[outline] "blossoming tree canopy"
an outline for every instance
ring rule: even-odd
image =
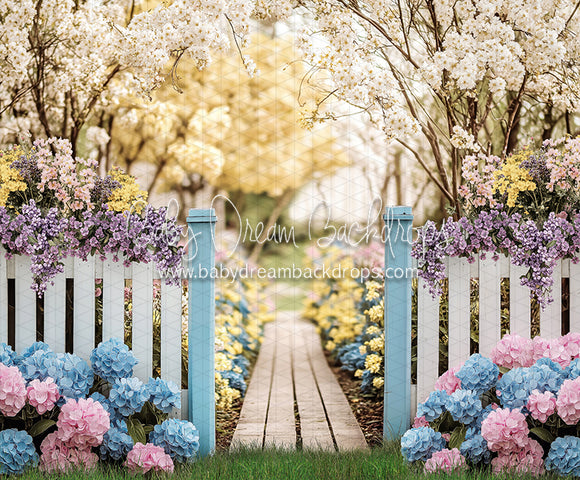
[[[490,148],[493,154],[510,153],[517,144],[519,136],[549,138],[556,131],[573,128],[570,117],[578,108],[578,85],[577,78],[579,13],[575,0],[556,2],[476,0],[452,2],[445,0],[390,3],[382,0],[347,2],[339,0],[306,1],[300,2],[312,13],[312,23],[303,29],[299,42],[309,64],[328,73],[324,91],[309,113],[315,118],[327,116],[323,106],[333,97],[349,103],[366,112],[389,139],[397,139],[409,149],[453,206],[457,203],[462,156],[467,152]],[[430,147],[434,163],[422,157],[408,137],[420,133]]]
[[[105,106],[129,90],[136,90],[147,95],[166,78],[168,69],[184,56],[190,57],[196,68],[203,68],[211,62],[213,52],[229,50],[233,31],[239,45],[243,44],[254,6],[252,0],[231,0],[227,2],[208,0],[176,0],[168,2],[137,2],[125,0],[82,1],[30,0],[3,0],[0,4],[0,27],[4,33],[0,42],[0,114],[3,118],[3,135],[30,131],[34,137],[59,135],[70,139],[74,149],[82,126],[95,108]]]

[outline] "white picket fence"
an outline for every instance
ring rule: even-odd
[[[510,326],[509,333],[515,333],[529,338],[531,334],[531,302],[529,289],[520,285],[520,276],[526,273],[526,269],[512,265],[507,257],[502,256],[496,263],[489,254],[486,260],[477,260],[471,264],[464,258],[446,258],[446,270],[448,281],[449,316],[448,353],[448,366],[454,367],[468,358],[470,354],[470,279],[474,278],[479,279],[479,353],[487,356],[500,338],[501,306],[501,279],[509,279],[509,304]],[[417,332],[417,379],[416,392],[412,392],[412,404],[413,416],[418,402],[423,402],[432,390],[438,377],[439,363],[439,310],[440,298],[433,299],[427,288],[423,288],[425,282],[419,278],[417,296],[418,303]],[[570,331],[580,332],[580,264],[574,264],[569,260],[563,260],[557,264],[553,274],[554,282],[552,289],[553,303],[540,312],[540,335],[545,338],[553,338],[561,335],[562,321],[562,278],[569,278],[569,309]]]
[[[154,309],[153,296],[154,280],[159,279],[154,264],[135,263],[126,268],[121,261],[101,261],[99,257],[89,257],[88,261],[70,258],[65,261],[65,271],[54,279],[54,285],[49,285],[44,295],[43,323],[44,341],[56,352],[65,352],[66,343],[66,283],[68,278],[73,280],[73,352],[88,361],[91,352],[95,346],[96,315],[95,304],[95,279],[102,279],[102,339],[106,340],[112,337],[124,338],[125,280],[131,280],[132,290],[132,349],[139,362],[134,369],[134,374],[146,382],[153,372],[153,317]],[[9,318],[8,279],[14,279],[15,322],[14,327],[14,347],[18,353],[37,340],[37,321],[36,294],[31,288],[30,258],[26,256],[16,256],[9,260],[5,258],[4,251],[0,248],[0,342],[8,342]],[[182,286],[167,286],[161,280],[161,348],[160,361],[161,377],[172,381],[181,387],[182,369],[181,359],[182,321]],[[187,390],[182,390],[182,412],[176,412],[176,416],[187,417]]]

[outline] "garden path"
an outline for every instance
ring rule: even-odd
[[[273,446],[287,448],[301,447],[305,449],[346,450],[367,448],[365,438],[335,377],[327,363],[314,325],[301,319],[299,313],[294,311],[278,311],[276,321],[266,325],[264,338],[259,355],[244,401],[239,422],[232,440],[232,448],[249,445],[262,447]]]

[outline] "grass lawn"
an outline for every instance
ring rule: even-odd
[[[364,451],[340,453],[332,452],[314,452],[274,450],[242,450],[230,453],[222,452],[185,467],[178,468],[171,479],[244,480],[304,480],[308,479],[325,480],[353,480],[360,479],[371,480],[444,479],[486,480],[515,478],[511,475],[493,476],[483,471],[470,471],[449,476],[443,474],[426,477],[419,466],[408,466],[403,460],[395,443],[385,447],[371,449]],[[53,476],[45,476],[35,471],[21,477],[23,479],[35,479],[58,478],[62,480],[85,478],[89,480],[127,479],[132,478],[124,468],[102,468],[91,474],[81,473]],[[550,474],[541,478],[556,478]]]

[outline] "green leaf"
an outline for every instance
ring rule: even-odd
[[[552,443],[555,439],[555,438],[547,429],[540,427],[535,427],[530,430],[531,433],[535,435],[540,439],[548,443]]]
[[[509,370],[510,372],[510,368],[502,366],[498,368],[500,369],[499,370],[502,375],[508,372]]]
[[[449,442],[449,449],[457,448],[458,450],[461,446],[461,445],[465,439],[466,433],[466,427],[462,425],[455,428],[452,433]]]
[[[134,443],[139,442],[146,445],[146,434],[142,424],[139,420],[134,418],[129,418],[131,419],[127,419],[127,425],[128,433],[131,437]]]
[[[57,423],[53,420],[47,419],[43,419],[33,425],[28,431],[29,435],[33,437],[40,435]]]

